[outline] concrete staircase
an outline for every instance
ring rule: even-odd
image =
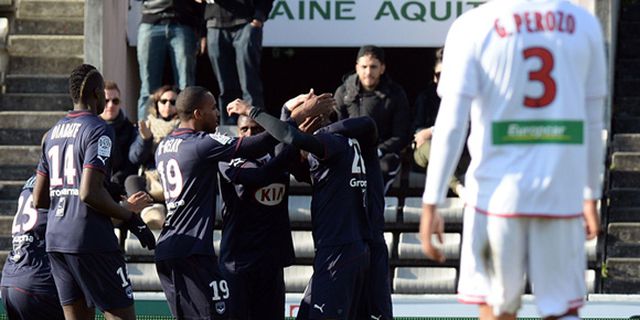
[[[0,161],[0,252],[9,250],[11,245],[10,234],[12,219],[17,208],[17,198],[24,181],[34,173],[40,153],[40,141],[43,134],[72,107],[68,92],[67,77],[71,70],[77,65],[83,62],[83,34],[84,0],[14,0],[15,15],[10,22],[9,33],[6,42],[9,59],[3,91],[0,95]],[[0,256],[0,264],[4,263],[4,258]]]
[[[640,293],[640,89],[640,2],[623,5],[618,30],[618,44],[616,62],[614,105],[612,123],[613,140],[610,161],[608,193],[608,213],[604,218],[607,233],[606,238],[604,270],[602,286],[603,293]]]

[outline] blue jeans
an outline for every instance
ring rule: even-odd
[[[140,94],[138,102],[138,120],[147,119],[147,101],[152,93],[163,85],[162,79],[164,73],[165,59],[168,51],[173,72],[175,84],[181,89],[195,84],[195,76],[196,56],[198,48],[198,43],[195,31],[189,26],[175,23],[165,24],[155,24],[141,23],[138,30],[137,56],[139,65],[139,71],[141,82]]]
[[[264,108],[262,80],[260,78],[260,67],[262,43],[262,28],[255,28],[248,23],[230,28],[208,28],[207,39],[207,49],[219,86],[220,93],[219,100],[219,107],[221,111],[221,124],[235,124],[235,117],[230,120],[226,113],[226,105],[239,97],[255,106]]]

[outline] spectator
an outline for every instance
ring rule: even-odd
[[[398,84],[392,81],[385,73],[386,69],[384,51],[378,47],[369,45],[361,47],[358,53],[355,68],[356,73],[346,76],[343,83],[336,91],[334,96],[337,103],[338,118],[343,119],[352,117],[367,116],[373,118],[377,126],[379,135],[378,140],[378,153],[386,192],[400,170],[400,153],[410,142],[410,111],[408,101],[404,89]]]
[[[416,115],[414,125],[414,131],[413,158],[418,170],[422,172],[426,169],[428,164],[433,130],[440,103],[440,99],[436,92],[437,87],[442,69],[442,59],[444,48],[441,48],[435,51],[435,61],[433,73],[433,83],[426,89],[420,92],[416,100],[415,107]],[[449,184],[450,189],[460,197],[464,190],[464,176],[470,161],[470,157],[467,148],[465,147]]]
[[[177,116],[176,101],[178,89],[168,85],[165,85],[155,91],[149,100],[149,116],[147,120],[140,122],[140,131],[149,131],[150,136],[147,140],[137,139],[132,147],[131,158],[134,162],[141,164],[141,174],[129,176],[126,180],[125,187],[128,196],[138,191],[145,191],[152,197],[154,204],[141,212],[142,219],[153,229],[161,229],[166,213],[166,209],[164,206],[164,199],[163,188],[156,167],[154,156],[155,151],[160,141],[178,126],[179,120]]]
[[[262,43],[262,28],[273,5],[273,0],[243,0],[217,1],[207,0],[205,15],[207,30],[207,48],[210,60],[217,78],[220,92],[219,101],[220,108],[224,108],[238,97],[255,106],[264,108],[263,91],[262,82],[260,78],[260,67]],[[223,109],[221,124],[230,125],[237,121],[237,117],[229,117]]]
[[[166,57],[168,54],[173,72],[174,82],[181,89],[189,85],[195,85],[195,75],[196,55],[198,51],[198,39],[204,36],[204,5],[192,0],[142,0],[142,19],[138,31],[137,54],[141,84],[137,115],[139,120],[145,120],[147,116],[146,111],[147,101],[151,93],[161,86],[163,77]],[[204,52],[204,41],[200,41],[200,52]]]
[[[106,104],[103,112],[99,115],[113,130],[115,134],[115,140],[113,145],[111,159],[112,169],[111,182],[108,189],[112,195],[124,195],[124,181],[130,175],[135,174],[137,167],[130,160],[128,156],[131,146],[135,139],[140,138],[138,131],[125,115],[122,106],[122,101],[120,97],[120,91],[116,83],[112,81],[105,81],[105,98]]]

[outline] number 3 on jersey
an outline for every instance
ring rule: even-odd
[[[554,58],[552,53],[548,49],[541,47],[532,47],[523,50],[523,55],[525,60],[532,58],[538,58],[541,62],[541,66],[539,69],[530,71],[528,77],[529,81],[536,81],[542,83],[543,87],[543,93],[537,97],[533,97],[526,95],[523,102],[526,107],[535,108],[540,108],[545,107],[552,103],[556,96],[556,81],[552,78],[551,73],[554,67]]]

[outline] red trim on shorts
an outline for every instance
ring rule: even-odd
[[[457,300],[462,303],[467,304],[475,304],[479,305],[482,304],[486,304],[486,296],[484,295],[480,295],[466,294],[459,292],[458,291],[458,295]]]
[[[583,213],[582,212],[578,213],[574,213],[566,215],[561,215],[538,213],[517,213],[519,212],[511,213],[493,213],[486,210],[481,209],[477,207],[472,207],[479,213],[488,216],[494,216],[508,218],[517,218],[521,217],[530,218],[538,218],[561,219],[571,219],[575,218],[582,217]]]
[[[36,174],[44,177],[48,177],[48,174],[44,173],[43,171],[37,170],[36,169]]]

